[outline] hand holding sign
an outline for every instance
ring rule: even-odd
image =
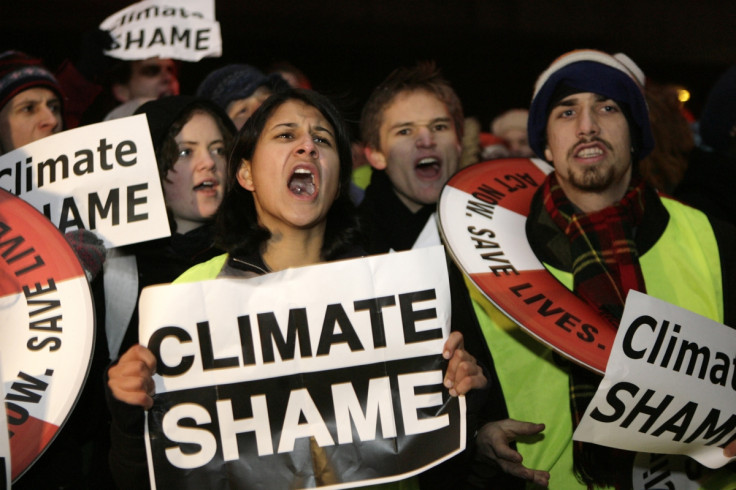
[[[155,373],[156,367],[156,359],[150,350],[140,345],[136,344],[123,354],[117,363],[108,370],[108,385],[114,397],[118,400],[131,405],[142,407],[147,410],[153,406],[153,396],[155,392],[155,385],[152,377]]]
[[[487,384],[487,380],[482,370],[478,365],[475,358],[464,349],[463,335],[459,332],[455,331],[450,334],[443,348],[443,357],[450,361],[445,375],[444,386],[448,389],[451,396],[463,395],[472,389],[479,389],[484,388]]]

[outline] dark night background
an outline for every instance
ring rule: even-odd
[[[223,39],[223,58],[183,64],[181,76],[182,93],[192,92],[207,72],[227,62],[246,62],[263,68],[273,61],[289,60],[307,74],[315,89],[344,100],[349,120],[357,118],[362,104],[372,88],[397,66],[434,58],[461,97],[467,115],[479,118],[485,129],[493,116],[508,108],[528,105],[535,77],[557,56],[573,48],[593,48],[629,54],[654,81],[684,85],[693,95],[687,107],[697,116],[711,83],[730,65],[736,63],[736,2],[717,0],[627,0],[586,2],[567,0],[550,1],[530,0],[346,0],[216,1],[216,18],[220,22]],[[134,2],[126,0],[3,0],[0,9],[0,49],[20,49],[43,58],[52,69],[65,58],[74,58],[84,32],[95,27],[107,16]]]

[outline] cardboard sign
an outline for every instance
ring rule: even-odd
[[[147,415],[149,465],[156,488],[350,488],[408,478],[460,452],[465,444],[465,398],[451,398],[442,384],[445,362],[441,356],[450,321],[449,286],[446,268],[425,266],[444,262],[442,246],[287,270],[251,279],[222,279],[145,288],[140,301],[140,337],[157,358],[155,407]]]
[[[557,280],[534,255],[526,237],[525,225],[533,195],[552,168],[540,159],[501,159],[476,164],[462,169],[450,179],[441,194],[439,204],[439,219],[440,231],[448,250],[459,267],[491,302],[535,338],[566,357],[593,371],[603,373],[615,338],[615,329],[599,317],[598,313]]]
[[[94,340],[94,318],[90,290],[85,274],[76,256],[65,239],[48,220],[24,201],[0,189],[0,324],[3,328],[1,368],[12,458],[12,479],[17,479],[44,451],[68,417],[84,384],[90,365]]]
[[[709,468],[721,467],[729,461],[723,454],[723,446],[736,438],[736,330],[684,309],[635,291],[630,291],[604,378],[574,434],[573,439],[624,449],[649,453],[686,454]]]
[[[126,60],[140,60],[154,57],[171,58],[194,62],[206,57],[221,57],[222,47],[220,25],[215,19],[215,7],[214,0],[146,0],[129,6],[110,16],[100,24],[100,29],[110,31],[115,43],[111,50],[106,51],[106,55]]]
[[[155,157],[145,114],[132,116],[73,129],[49,136],[19,148],[0,157],[0,187],[23,199],[45,215],[64,233],[78,229],[88,229],[100,237],[108,248],[170,236],[170,231]]]

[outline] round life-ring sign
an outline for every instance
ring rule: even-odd
[[[438,212],[440,233],[453,259],[481,293],[506,315],[537,339],[566,357],[591,370],[603,374],[617,332],[595,310],[569,290],[550,273],[533,253],[524,230],[532,197],[553,167],[541,160],[516,158],[493,160],[472,165],[461,170],[450,179],[441,193]]]
[[[11,476],[14,482],[44,452],[69,416],[81,392],[91,363],[94,340],[94,316],[90,289],[82,266],[65,238],[46,217],[19,198],[0,188],[0,325],[3,330],[0,357],[3,388],[10,440]]]

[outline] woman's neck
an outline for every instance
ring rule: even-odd
[[[290,230],[286,232],[272,232],[272,236],[268,241],[262,254],[263,260],[271,271],[278,271],[292,267],[299,267],[318,263],[322,261],[321,253],[323,244],[324,230]]]

